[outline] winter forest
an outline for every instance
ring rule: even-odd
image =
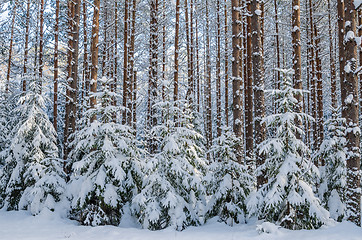
[[[358,0],[18,0],[0,0],[0,201],[1,215],[11,211],[27,211],[36,216],[44,211],[63,212],[65,217],[88,226],[111,225],[118,226],[126,213],[144,229],[159,230],[170,228],[181,231],[191,226],[200,226],[215,218],[230,226],[248,223],[252,218],[291,230],[317,229],[332,222],[349,221],[361,227],[361,195],[360,136],[362,89],[362,2]]]

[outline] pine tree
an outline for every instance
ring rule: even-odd
[[[4,205],[7,210],[22,209],[28,209],[34,214],[38,214],[43,208],[54,209],[54,203],[60,200],[60,196],[64,191],[65,185],[64,174],[58,158],[58,149],[56,145],[56,133],[53,126],[44,110],[45,106],[45,101],[43,97],[40,93],[40,87],[34,79],[29,85],[29,90],[26,95],[21,97],[19,101],[19,106],[14,110],[20,119],[16,126],[8,151],[8,156],[3,170],[2,183],[6,182]]]
[[[72,216],[80,221],[83,225],[102,225],[107,224],[118,225],[121,218],[123,206],[130,202],[134,195],[138,193],[142,178],[140,158],[141,153],[138,147],[138,142],[134,137],[134,133],[131,127],[113,121],[115,113],[120,113],[123,107],[113,106],[113,99],[119,97],[111,89],[113,79],[104,78],[100,80],[103,90],[97,93],[92,93],[91,96],[98,99],[98,105],[85,112],[85,116],[82,120],[86,125],[74,134],[74,140],[71,145],[73,149],[70,153],[70,158],[72,162],[73,175],[71,176],[70,189]],[[90,121],[94,115],[98,116],[99,120]]]
[[[246,200],[251,190],[252,182],[252,177],[249,173],[247,167],[243,164],[238,162],[237,156],[235,152],[236,147],[242,144],[240,138],[236,137],[230,128],[224,128],[222,133],[219,138],[214,139],[214,143],[211,150],[214,156],[215,161],[210,165],[209,170],[210,170],[206,178],[208,182],[208,191],[211,197],[208,203],[206,218],[218,216],[220,220],[231,226],[235,223],[245,223],[247,213],[246,208]]]
[[[345,126],[346,123],[344,118],[339,117],[339,108],[336,109],[332,109],[332,117],[325,123],[328,126],[329,138],[324,140],[316,156],[318,158],[323,158],[325,162],[325,167],[322,168],[320,177],[321,183],[318,191],[325,207],[329,210],[332,218],[336,220],[341,221],[345,215],[346,208],[345,204],[346,196],[346,156],[345,149],[346,145]]]
[[[284,76],[282,90],[273,90],[272,93],[278,95],[277,101],[278,109],[278,113],[267,117],[263,120],[269,128],[275,129],[273,135],[268,138],[258,146],[258,151],[262,153],[266,154],[266,162],[257,169],[257,173],[264,172],[268,182],[263,185],[254,195],[251,199],[248,205],[251,214],[255,214],[261,219],[277,223],[284,227],[291,229],[311,229],[319,227],[328,220],[329,214],[320,204],[319,199],[315,197],[312,188],[312,179],[317,170],[311,162],[309,149],[299,137],[304,135],[304,131],[295,122],[299,122],[311,120],[311,117],[303,113],[295,112],[295,106],[298,102],[295,96],[304,94],[302,90],[293,88],[290,76],[293,70],[281,70]]]
[[[173,102],[165,102],[157,104],[157,108],[161,109],[165,118],[162,125],[154,127],[151,131],[159,143],[159,148],[157,152],[147,160],[146,168],[143,170],[146,174],[143,184],[142,191],[133,199],[132,204],[133,213],[137,216],[139,221],[143,227],[152,230],[159,230],[171,226],[178,230],[182,230],[190,225],[200,225],[203,221],[203,210],[205,203],[205,191],[202,181],[206,167],[206,163],[202,157],[203,153],[202,148],[198,145],[202,139],[201,135],[195,131],[192,124],[190,114],[182,113],[180,109],[175,107]],[[175,123],[172,118],[175,114],[179,115],[179,122]],[[185,109],[189,109],[187,105],[183,104],[179,101],[178,105]]]

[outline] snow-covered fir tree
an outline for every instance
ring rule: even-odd
[[[139,191],[142,179],[141,164],[141,152],[137,141],[134,134],[134,130],[129,126],[120,124],[115,117],[117,113],[121,112],[123,108],[114,105],[113,100],[119,96],[111,90],[111,80],[103,78],[99,81],[102,87],[100,91],[94,94],[98,103],[95,109],[90,109],[85,112],[84,123],[84,127],[76,132],[72,144],[73,149],[69,156],[72,166],[72,174],[69,186],[70,191],[69,196],[71,200],[71,215],[83,224],[91,226],[109,224],[118,225],[121,219],[122,213],[122,209]],[[95,114],[99,120],[89,121]]]
[[[299,94],[303,94],[303,91],[292,87],[292,81],[290,76],[293,74],[293,70],[280,70],[283,75],[283,80],[281,90],[272,90],[272,93],[276,95],[276,103],[278,107],[277,113],[266,117],[263,121],[267,124],[268,128],[273,128],[273,133],[256,148],[261,154],[265,154],[266,158],[265,163],[257,169],[257,175],[261,174],[265,174],[267,181],[251,198],[248,204],[248,208],[251,214],[255,214],[261,219],[275,223],[290,229],[309,229],[318,228],[328,220],[330,214],[321,205],[320,201],[314,194],[312,187],[312,180],[314,175],[318,172],[311,160],[309,147],[297,136],[303,137],[304,133],[303,129],[295,123],[312,120],[311,117],[303,113],[294,112],[295,106],[298,102],[295,97]]]
[[[30,82],[28,92],[19,99],[18,106],[13,112],[19,117],[14,130],[10,144],[7,150],[7,155],[1,178],[2,183],[6,183],[5,191],[4,208],[8,210],[21,209],[29,209],[32,214],[37,214],[45,208],[53,211],[55,203],[59,200],[65,189],[65,184],[64,175],[60,161],[58,158],[58,149],[56,144],[57,138],[56,133],[53,126],[45,112],[45,100],[41,94],[39,84],[34,80]]]
[[[245,164],[237,162],[237,159],[235,153],[235,146],[240,144],[242,140],[237,138],[233,133],[232,129],[224,127],[222,135],[214,140],[214,141],[211,151],[215,161],[210,165],[208,174],[206,178],[208,183],[208,191],[211,197],[208,203],[206,218],[209,218],[214,216],[218,216],[220,220],[232,226],[235,223],[244,223],[246,218],[246,200],[250,192],[252,183],[252,178]]]
[[[332,109],[332,117],[325,123],[328,127],[329,137],[325,139],[316,155],[316,158],[325,160],[325,165],[321,167],[320,185],[318,189],[318,193],[323,201],[324,206],[328,209],[333,219],[341,221],[345,215],[346,208],[345,204],[346,178],[347,173],[346,166],[346,156],[345,149],[346,145],[345,130],[346,130],[345,123],[345,119],[340,117],[340,108]]]
[[[201,224],[204,220],[204,210],[206,198],[205,188],[202,181],[207,166],[203,157],[204,152],[200,144],[202,140],[202,136],[193,129],[191,114],[184,110],[184,112],[175,106],[173,102],[163,102],[154,107],[159,108],[164,118],[164,124],[155,127],[150,131],[153,138],[158,140],[158,152],[148,158],[145,170],[146,176],[144,180],[142,190],[132,201],[132,211],[138,218],[143,227],[152,230],[162,229],[171,226],[178,230],[182,230],[188,226]],[[177,122],[173,121],[177,113]],[[181,100],[177,106],[182,105]],[[188,109],[186,105],[184,109]]]

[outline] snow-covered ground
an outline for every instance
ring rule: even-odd
[[[62,218],[52,213],[44,213],[35,217],[31,216],[29,212],[24,211],[16,212],[10,212],[0,211],[0,240],[55,240],[60,239],[83,240],[145,240],[149,239],[154,240],[170,240],[175,239],[180,240],[184,239],[211,240],[247,240],[251,239],[256,240],[355,240],[362,240],[362,229],[348,222],[339,223],[316,230],[310,230],[292,231],[278,228],[271,224],[266,226],[266,229],[272,233],[259,233],[257,230],[257,223],[244,224],[231,227],[216,221],[212,221],[201,227],[190,227],[181,232],[176,231],[171,228],[155,232],[141,229],[129,221],[124,221],[120,227],[107,226],[93,227],[79,226],[77,222]]]

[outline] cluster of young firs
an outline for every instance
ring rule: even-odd
[[[236,161],[235,146],[242,143],[229,128],[224,128],[220,138],[216,138],[209,153],[204,151],[203,138],[192,124],[194,120],[180,101],[177,108],[174,103],[164,102],[157,104],[163,124],[152,128],[143,139],[152,139],[158,146],[156,153],[152,155],[146,152],[148,142],[136,138],[134,130],[113,120],[123,109],[112,104],[112,99],[119,97],[110,90],[106,79],[100,79],[102,88],[95,96],[99,100],[96,108],[87,110],[76,133],[72,136],[72,150],[69,155],[70,177],[63,172],[63,161],[59,159],[56,133],[45,111],[45,102],[37,84],[31,83],[27,94],[20,94],[15,108],[9,96],[1,105],[0,130],[1,161],[0,170],[0,204],[3,209],[10,210],[28,209],[34,215],[46,210],[55,211],[59,205],[68,207],[68,215],[86,225],[119,224],[125,212],[130,212],[145,229],[157,230],[171,226],[180,231],[190,225],[200,225],[214,216],[230,225],[246,222],[252,215],[291,229],[318,228],[329,219],[342,220],[345,214],[345,154],[343,150],[345,143],[343,122],[336,109],[329,123],[330,136],[315,156],[323,158],[326,162],[325,168],[319,170],[314,167],[310,150],[298,136],[303,136],[303,130],[295,123],[313,120],[307,114],[293,112],[296,101],[295,96],[304,92],[292,88],[288,69],[284,71],[283,89],[270,91],[277,99],[278,113],[264,118],[271,135],[255,150],[266,155],[266,162],[257,169],[248,168],[245,164]],[[260,189],[255,188],[255,177],[261,173],[268,179]],[[205,154],[212,156],[212,163],[207,163]],[[96,114],[97,120],[89,121]]]

